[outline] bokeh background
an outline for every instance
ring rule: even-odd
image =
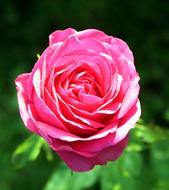
[[[169,1],[153,0],[131,1],[113,0],[32,0],[27,1],[17,0],[2,0],[0,3],[0,105],[0,190],[66,190],[78,190],[82,189],[95,190],[133,190],[137,189],[154,190],[169,190],[169,137],[168,133],[169,123],[169,21]],[[135,64],[141,78],[140,82],[141,86],[140,98],[142,107],[142,121],[131,135],[131,142],[127,150],[118,161],[102,167],[96,167],[92,172],[81,174],[72,174],[59,159],[56,154],[50,151],[45,143],[42,147],[36,144],[39,139],[33,136],[27,140],[25,144],[21,146],[20,150],[17,156],[11,157],[17,146],[23,142],[30,134],[25,128],[19,116],[14,81],[17,75],[24,72],[30,72],[37,59],[36,53],[41,54],[48,44],[48,35],[55,30],[68,28],[72,27],[78,30],[82,30],[88,28],[94,28],[102,30],[108,34],[118,37],[126,41],[134,53],[135,59]],[[34,146],[37,149],[32,153]]]

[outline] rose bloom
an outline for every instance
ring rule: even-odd
[[[129,130],[134,127],[136,122],[140,116],[140,104],[138,99],[139,87],[139,77],[134,65],[133,56],[131,51],[125,42],[117,38],[107,35],[101,31],[93,29],[89,29],[77,32],[76,30],[70,28],[56,31],[49,36],[49,45],[40,57],[34,66],[32,72],[19,75],[16,80],[17,92],[20,114],[25,126],[31,131],[41,136],[48,142],[50,146],[69,167],[75,171],[87,171],[91,169],[96,165],[102,165],[109,161],[116,160],[121,154],[127,144]]]

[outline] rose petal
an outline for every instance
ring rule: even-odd
[[[37,84],[40,83],[39,78],[34,77],[34,81],[35,91],[33,98],[33,102],[34,102],[35,109],[38,115],[41,119],[42,121],[55,126],[66,130],[65,126],[62,123],[55,115],[52,111],[46,104],[42,98],[40,97],[39,86],[41,84]],[[39,77],[38,74],[37,76]],[[53,106],[55,105],[54,103]]]
[[[111,146],[105,149],[100,152],[98,152],[98,154],[93,158],[92,159],[92,160],[95,165],[99,164],[100,165],[106,164],[109,161],[113,161],[117,159],[122,153],[122,152],[127,145],[128,141],[128,136],[125,136],[127,137],[123,137],[125,138],[117,144],[116,144],[113,146]]]
[[[75,152],[69,151],[58,151],[57,153],[66,164],[74,171],[78,172],[83,171],[87,171],[93,168],[94,167],[94,163],[90,159],[77,154]]]
[[[65,30],[58,30],[49,35],[49,45],[52,45],[58,42],[63,42],[65,40],[71,35],[77,32],[75,31],[77,30],[71,29],[73,28],[69,28]]]
[[[101,150],[113,145],[118,144],[128,133],[131,128],[133,128],[136,122],[140,116],[141,112],[140,111],[140,105],[139,100],[136,105],[134,105],[130,111],[128,113],[123,119],[118,128],[114,128],[115,129],[113,133],[111,132],[104,136],[98,139],[94,138],[94,140],[91,139],[90,141],[78,141],[73,143],[72,146],[74,149],[78,150],[92,152],[97,151],[101,151]],[[106,131],[108,131],[108,129],[103,129]],[[112,127],[111,125],[111,129],[113,129],[113,125]],[[101,135],[101,130],[98,134],[100,133]],[[95,137],[97,136],[95,135],[94,135]]]
[[[27,92],[28,94],[27,89],[28,80],[30,76],[30,74],[21,74],[23,75],[19,75],[15,81],[15,83],[17,87],[17,93],[19,108],[20,114],[23,121],[26,127],[33,132],[38,134],[38,132],[35,125],[34,124],[34,123],[31,118],[28,112],[28,110],[27,105],[29,101],[28,102]]]
[[[75,34],[78,36],[79,40],[87,39],[89,38],[96,39],[100,39],[100,41],[105,42],[111,42],[111,37],[110,37],[103,32],[95,29],[85,29],[87,30],[80,31]]]
[[[60,103],[61,107],[60,105],[62,113],[62,114],[69,119],[74,121],[81,122],[84,124],[86,124],[88,126],[87,129],[90,125],[90,127],[95,128],[103,128],[106,126],[102,124],[86,118],[82,116],[78,116],[80,115],[74,113],[70,107],[69,107],[67,103],[63,101],[61,97],[58,94],[58,99]]]
[[[81,43],[84,47],[84,49],[88,48],[89,50],[91,47],[92,51],[94,51],[99,53],[103,52],[101,53],[106,53],[107,54],[108,53],[106,48],[104,46],[101,41],[99,41],[96,39],[91,38],[88,38],[80,40]]]
[[[88,170],[92,169],[95,165],[99,164],[103,165],[104,164],[108,161],[116,160],[122,152],[125,147],[127,144],[127,136],[123,141],[116,145],[108,148],[98,153],[95,157],[91,158],[87,158],[77,154],[75,152],[69,151],[58,151],[57,153],[73,171],[80,172],[88,171]]]
[[[138,83],[139,79],[138,75],[136,75],[132,77],[130,83],[129,87],[127,91],[124,96],[123,101],[122,99],[122,104],[119,112],[117,116],[117,118],[120,118],[124,116],[131,108],[135,103],[137,101],[138,93],[139,95],[139,90],[140,88]]]
[[[116,136],[114,140],[115,144],[116,143],[120,142],[123,137],[127,135],[130,129],[134,128],[135,124],[138,120],[141,114],[140,103],[137,99],[137,102],[130,110],[121,121],[121,123],[120,123],[118,128],[116,132]]]
[[[48,96],[49,100],[52,101],[53,101],[53,105],[56,105],[55,110],[56,108],[58,115],[59,113],[59,117],[61,120],[65,125],[66,129],[67,129],[75,134],[83,135],[92,134],[95,132],[97,132],[97,129],[95,128],[90,127],[76,121],[70,120],[64,116],[61,110],[60,104],[57,96],[59,95],[55,94],[55,100],[53,100],[49,93],[46,90],[46,96]],[[56,93],[55,90],[54,93]]]

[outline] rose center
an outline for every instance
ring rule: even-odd
[[[62,86],[67,93],[68,93],[69,97],[73,98],[74,99],[79,99],[79,93],[82,93],[96,96],[100,96],[100,94],[97,82],[93,76],[87,71],[81,71],[79,72],[74,72],[68,76],[66,80],[64,80],[63,84],[62,82]]]

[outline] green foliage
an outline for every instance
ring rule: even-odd
[[[134,136],[139,139],[139,138],[143,139],[141,140],[147,143],[151,143],[158,142],[158,141],[168,139],[169,135],[169,131],[165,129],[161,129],[159,126],[149,125],[147,128],[143,122],[139,123],[139,121],[136,125],[136,130],[134,130]]]
[[[40,137],[36,135],[32,135],[20,145],[17,148],[14,152],[12,160],[15,165],[16,168],[19,168],[25,166],[28,161],[33,161],[37,158],[39,154],[41,149],[44,142],[44,140]]]
[[[101,175],[101,189],[104,190],[135,190],[135,187],[140,185],[140,178],[142,170],[143,163],[141,155],[137,152],[125,152],[121,158],[114,163],[110,163],[105,167],[103,169]]]
[[[47,142],[44,141],[43,146],[43,148],[46,154],[46,158],[48,161],[52,161],[53,159],[53,154],[52,149],[48,146]]]
[[[26,165],[28,161],[34,161],[38,156],[39,155],[42,148],[46,151],[46,157],[48,161],[51,161],[53,159],[53,155],[50,148],[49,148],[47,144],[44,140],[44,139],[38,136],[33,134],[21,144],[17,147],[13,154],[12,159],[12,160],[14,164],[16,169],[18,169]]]
[[[59,162],[58,164],[51,174],[43,189],[44,190],[74,190],[91,189],[95,187],[95,185],[100,184],[100,189],[103,190],[136,190],[134,189],[142,190],[144,185],[146,189],[153,190],[167,190],[169,186],[168,182],[169,172],[166,168],[169,162],[169,130],[164,130],[159,127],[155,126],[147,126],[143,121],[139,121],[135,128],[131,131],[129,144],[127,148],[122,155],[117,161],[111,162],[104,166],[97,166],[92,170],[88,172],[80,173],[71,173],[71,170],[62,163],[64,162]],[[36,159],[39,154],[42,147],[45,148],[47,157],[50,162],[52,155],[51,150],[46,143],[42,138],[32,134],[29,138],[20,145],[18,147],[15,151],[13,157],[16,166],[21,167],[25,166],[28,161],[32,161]],[[151,175],[153,172],[153,176]]]
[[[65,165],[61,164],[56,169],[52,175],[49,179],[46,185],[43,190],[79,190],[83,189],[88,188],[94,185],[98,179],[100,170],[101,169],[100,167],[96,167],[96,168],[88,172],[82,173],[71,173],[71,170],[66,167]]]
[[[151,155],[152,161],[151,165],[156,178],[155,182],[155,186],[154,188],[155,190],[159,190],[163,189],[168,190],[169,188],[168,178],[169,174],[168,166],[169,162],[169,145],[168,140],[164,140],[166,141],[160,141],[162,142],[152,144],[151,151]]]

